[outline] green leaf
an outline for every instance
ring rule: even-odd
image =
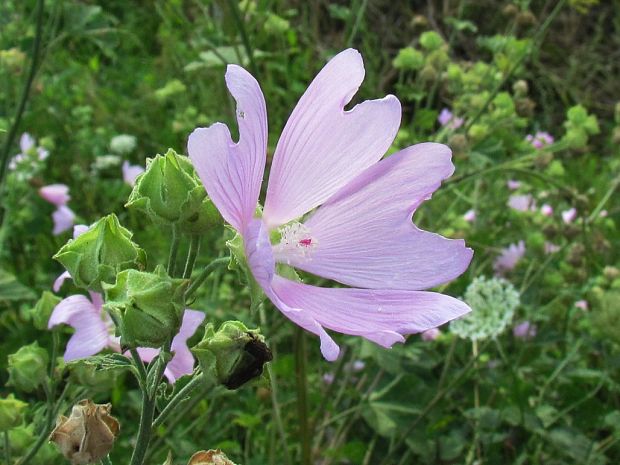
[[[0,269],[0,301],[17,301],[34,299],[36,296],[32,290],[22,284],[11,274]]]
[[[74,361],[68,363],[69,366],[85,365],[94,367],[96,371],[105,371],[131,368],[133,367],[129,358],[117,353],[105,354],[97,355]]]

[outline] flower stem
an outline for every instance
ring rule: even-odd
[[[295,369],[297,393],[297,406],[299,421],[299,433],[301,448],[301,456],[300,465],[311,465],[312,461],[311,438],[312,434],[309,416],[309,410],[306,379],[307,381],[307,348],[304,330],[297,326],[295,336]]]
[[[176,269],[176,263],[178,251],[180,240],[180,236],[178,232],[178,228],[176,224],[172,224],[172,240],[169,255],[167,267],[167,272],[170,277],[174,277]]]
[[[5,430],[4,435],[4,439],[5,459],[7,464],[10,465],[11,463],[11,455],[10,450],[9,435],[8,430]]]
[[[185,300],[187,301],[194,293],[204,282],[212,272],[217,267],[230,261],[230,257],[224,257],[215,259],[208,264],[192,283],[185,293]]]
[[[151,426],[153,419],[155,407],[155,395],[151,396],[144,386],[142,389],[142,401],[140,423],[135,447],[131,458],[130,465],[142,465],[147,451],[151,436],[152,430]]]
[[[188,255],[183,274],[183,279],[189,279],[191,276],[200,247],[201,237],[197,235],[191,237],[191,240]]]
[[[161,412],[155,419],[152,424],[152,429],[156,428],[164,422],[169,416],[172,413],[181,405],[186,401],[190,399],[193,393],[206,382],[204,373],[196,375],[172,398]]]

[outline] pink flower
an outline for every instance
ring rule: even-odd
[[[606,210],[601,210],[599,214],[599,217],[604,218],[608,216],[608,211]]]
[[[475,221],[476,217],[476,212],[474,211],[476,210],[470,209],[463,215],[463,219],[468,222],[472,222]]]
[[[322,377],[323,382],[327,385],[330,385],[334,382],[335,378],[334,374],[332,373],[325,373]]]
[[[565,224],[569,224],[573,222],[577,215],[577,210],[574,208],[569,208],[571,209],[562,212],[561,214],[563,221]]]
[[[454,116],[452,112],[448,108],[443,108],[438,117],[438,121],[441,126],[447,126],[452,129],[457,129],[462,126],[463,122],[465,121],[461,118]]]
[[[575,307],[582,310],[583,311],[587,311],[589,307],[589,305],[587,301],[585,300],[579,300],[574,303]]]
[[[516,244],[512,244],[505,248],[496,259],[494,263],[494,269],[496,274],[502,276],[507,272],[515,268],[515,267],[524,255],[526,250],[524,241],[522,240]]]
[[[529,193],[524,195],[510,195],[508,202],[508,206],[518,211],[525,212],[525,211],[534,210],[536,208],[534,199]]]
[[[17,154],[13,157],[9,163],[9,169],[14,170],[18,164],[27,159],[29,154],[30,153],[36,150],[37,158],[42,161],[46,159],[49,155],[49,151],[42,147],[36,147],[36,140],[28,133],[23,133],[20,139],[20,148],[21,152]]]
[[[537,329],[536,325],[532,324],[528,321],[524,321],[513,328],[513,335],[517,338],[525,340],[531,339],[535,337],[537,333]]]
[[[130,165],[128,161],[124,161],[122,167],[122,173],[124,182],[133,187],[135,184],[136,178],[146,170],[143,167],[138,165]]]
[[[73,226],[75,218],[74,212],[68,207],[66,205],[71,198],[69,194],[69,187],[63,184],[53,184],[51,185],[44,186],[39,189],[39,194],[43,199],[56,206],[57,208],[52,214],[54,225],[52,233],[58,235],[69,229]]]
[[[69,340],[65,351],[64,358],[67,362],[94,355],[107,348],[120,353],[120,338],[114,336],[114,325],[108,314],[102,308],[103,302],[101,294],[90,292],[90,299],[83,295],[72,295],[62,300],[54,309],[48,323],[50,329],[60,324],[67,324],[76,330]],[[171,384],[182,375],[193,373],[194,359],[186,344],[187,340],[193,335],[205,317],[204,313],[197,311],[186,309],[184,313],[180,331],[172,340],[171,350],[175,353],[167,366],[164,373]],[[148,363],[159,353],[158,349],[144,348],[138,348],[138,352],[142,360]]]
[[[509,180],[508,179],[507,184],[508,189],[512,190],[516,190],[517,189],[521,186],[521,182],[520,182],[516,180]]]
[[[539,149],[551,144],[554,142],[554,138],[548,133],[539,131],[534,135],[527,135],[526,140],[531,143],[534,148]]]
[[[431,328],[431,329],[424,331],[421,335],[422,340],[425,341],[431,341],[435,340],[440,336],[441,332],[438,328]]]
[[[363,102],[348,111],[344,110],[363,80],[364,70],[360,54],[350,48],[334,57],[316,77],[291,114],[275,150],[262,218],[255,217],[266,158],[267,138],[267,119],[264,98],[257,81],[240,66],[229,65],[226,75],[227,85],[236,102],[240,139],[234,143],[227,127],[220,123],[196,130],[189,136],[188,153],[210,197],[225,218],[243,237],[246,257],[254,277],[268,297],[285,316],[306,330],[319,336],[324,357],[331,362],[338,357],[339,348],[325,329],[363,337],[385,347],[404,341],[404,336],[438,326],[471,311],[466,304],[449,296],[420,290],[453,280],[468,267],[473,253],[461,240],[451,240],[418,229],[411,222],[412,213],[454,170],[449,149],[444,145],[429,143],[412,146],[381,160],[394,139],[400,125],[401,105],[394,96]],[[276,274],[275,263],[285,263],[305,271],[355,287],[323,288],[292,281]],[[281,239],[275,244],[270,243],[271,232],[278,230]],[[316,209],[302,224],[300,218]]]
[[[553,209],[550,205],[546,204],[543,204],[540,209],[541,214],[545,216],[549,217],[553,215]]]

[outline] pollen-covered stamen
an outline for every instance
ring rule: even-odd
[[[312,236],[310,231],[305,225],[295,222],[283,226],[279,231],[281,239],[279,244],[273,247],[274,258],[279,262],[290,263],[291,257],[299,257],[310,258],[312,251],[318,244],[316,238]]]

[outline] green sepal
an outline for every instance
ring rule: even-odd
[[[179,331],[184,305],[184,294],[189,282],[188,280],[170,278],[160,264],[153,273],[128,270],[118,273],[115,285],[104,285],[106,300],[105,309],[120,318],[121,332],[121,344],[130,347],[161,347]]]
[[[0,398],[0,432],[5,432],[21,424],[23,411],[27,407],[27,403],[15,398],[13,394],[9,394],[6,398]]]
[[[11,385],[24,392],[32,392],[46,381],[49,358],[47,351],[39,346],[37,342],[21,347],[18,351],[8,356],[8,365],[9,379],[6,385]]]
[[[251,311],[255,311],[265,299],[265,295],[261,287],[255,279],[250,268],[246,258],[243,239],[241,235],[235,232],[235,236],[230,240],[225,243],[230,251],[231,260],[228,267],[230,270],[237,271],[240,281],[248,287],[250,293]]]
[[[114,283],[117,273],[130,268],[144,269],[146,262],[146,252],[131,240],[133,234],[121,225],[116,215],[111,214],[102,218],[92,225],[89,230],[74,239],[69,240],[58,252],[54,257],[67,269],[77,286],[101,293],[103,289],[102,283]]]

